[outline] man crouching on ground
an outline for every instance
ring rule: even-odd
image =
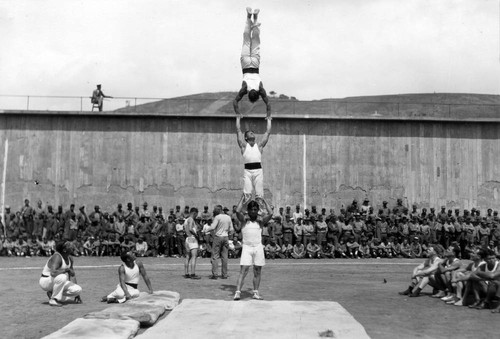
[[[80,293],[82,292],[82,288],[77,283],[74,269],[73,268],[73,260],[70,255],[74,250],[72,243],[61,241],[56,244],[55,251],[56,251],[48,260],[43,269],[39,283],[40,287],[47,292],[50,306],[63,306],[63,302],[73,299],[75,303],[81,303]]]
[[[130,252],[123,252],[121,255],[121,259],[123,263],[119,268],[118,272],[119,276],[119,283],[114,291],[102,298],[101,302],[116,303],[122,303],[130,299],[138,297],[140,292],[137,288],[138,286],[140,275],[143,279],[148,287],[148,293],[152,294],[153,291],[149,277],[147,275],[146,271],[142,262],[136,259],[134,255]]]

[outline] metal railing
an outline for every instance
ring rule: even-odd
[[[0,95],[0,109],[7,110],[28,110],[38,111],[42,110],[53,111],[92,111],[91,96],[70,96],[26,95]],[[114,110],[126,107],[135,107],[147,103],[163,100],[166,98],[149,98],[127,97],[114,97],[112,98],[106,98],[103,105],[104,109],[108,111]]]
[[[277,98],[271,98],[273,112],[290,115],[310,116],[325,115],[336,117],[409,117],[420,117],[453,118],[459,119],[472,118],[495,119],[500,118],[500,104],[474,104],[418,102],[354,100],[340,100],[340,99],[309,101],[285,100]],[[232,106],[232,99],[219,99],[215,98],[180,98],[176,99],[133,97],[120,97],[106,98],[103,105],[105,111],[113,111],[118,110],[123,112],[184,114],[197,113],[224,113],[234,114]],[[87,112],[92,111],[92,105],[89,96],[52,96],[30,95],[0,95],[0,110],[55,111],[70,111]],[[259,102],[253,111],[258,112],[265,112],[262,101]],[[244,111],[248,108],[242,107],[242,111]],[[245,98],[242,105],[245,105]]]

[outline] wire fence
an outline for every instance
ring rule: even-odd
[[[305,116],[309,115],[314,116],[322,115],[334,117],[406,117],[410,118],[423,117],[465,119],[469,118],[482,119],[495,119],[500,118],[500,104],[452,103],[410,102],[397,101],[333,100],[302,101],[271,98],[273,111],[279,114],[285,113],[289,115]],[[228,99],[206,98],[183,98],[177,99],[130,97],[114,97],[105,99],[103,106],[105,111],[112,111],[144,113],[191,114],[199,113],[204,114],[217,113],[226,114],[234,114],[232,100]],[[51,96],[29,95],[0,95],[0,110],[53,111],[71,111],[84,112],[97,111],[97,107],[93,109],[89,96]],[[264,104],[260,100],[256,106],[252,106],[244,99],[242,103],[242,112],[250,110],[257,112],[265,112]]]

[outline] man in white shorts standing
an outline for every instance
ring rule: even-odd
[[[102,298],[101,302],[116,303],[114,302],[122,303],[130,299],[138,297],[140,293],[138,289],[139,278],[142,276],[148,288],[148,293],[152,294],[153,291],[149,277],[147,275],[146,271],[142,262],[138,261],[132,253],[133,252],[123,252],[121,255],[121,259],[123,263],[119,268],[118,272],[119,276],[119,283],[114,291]]]
[[[259,205],[256,201],[252,200],[248,203],[247,208],[249,220],[246,220],[242,212],[243,204],[245,196],[243,195],[237,207],[236,211],[239,222],[234,224],[235,232],[242,232],[242,250],[240,262],[240,270],[234,300],[240,300],[241,296],[241,290],[245,278],[249,270],[250,266],[253,266],[253,271],[254,275],[253,282],[253,299],[260,300],[264,299],[259,294],[258,290],[260,285],[262,268],[265,264],[264,248],[262,244],[262,238],[261,234],[263,225],[269,222],[273,215],[271,208],[263,198],[262,201],[268,213],[262,219],[258,219]]]

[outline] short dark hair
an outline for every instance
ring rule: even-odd
[[[244,135],[245,141],[247,138],[247,134],[254,131],[250,130],[246,130],[248,131],[245,131]]]
[[[248,203],[247,208],[249,210],[253,208],[256,207],[259,209],[260,207],[258,203],[254,200],[252,200]]]
[[[192,207],[190,210],[190,213],[198,212],[198,209],[196,207]],[[187,205],[186,207],[188,207]]]
[[[248,99],[249,97],[250,102],[254,103],[255,102],[259,99],[259,94],[255,89],[251,89],[253,90],[250,90],[248,94]]]
[[[126,261],[129,257],[130,255],[128,251],[123,251],[120,256],[120,257],[122,261]]]

